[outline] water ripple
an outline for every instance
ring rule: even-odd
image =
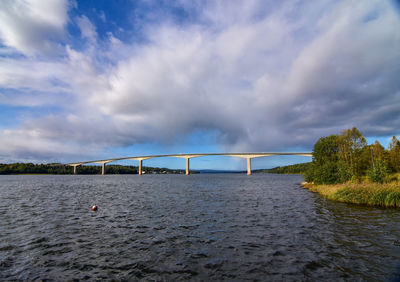
[[[0,280],[173,280],[283,280],[287,281],[330,280],[366,280],[383,281],[400,277],[400,214],[397,210],[366,207],[330,202],[296,185],[302,180],[300,176],[260,175],[192,175],[188,177],[178,175],[110,176],[0,176]],[[94,203],[99,206],[98,212],[91,212],[90,208]]]

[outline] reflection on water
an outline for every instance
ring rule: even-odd
[[[296,185],[303,180],[299,175],[272,175],[208,174],[185,176],[181,175],[69,176],[0,176],[0,280],[31,279],[51,279],[55,280],[88,279],[209,280],[349,280],[385,280],[400,277],[400,214],[398,210],[366,207],[328,201]],[[100,207],[96,213],[90,211],[92,204],[96,204]]]

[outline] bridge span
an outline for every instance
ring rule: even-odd
[[[251,176],[251,160],[254,158],[264,157],[271,156],[286,155],[305,156],[312,157],[312,153],[307,152],[303,152],[299,153],[297,152],[293,153],[265,152],[260,153],[213,153],[191,154],[177,154],[155,155],[127,157],[100,160],[86,161],[65,164],[74,167],[74,174],[77,174],[77,167],[81,165],[93,163],[102,164],[102,175],[106,174],[105,173],[105,164],[113,162],[123,160],[139,160],[138,174],[141,175],[142,173],[142,169],[143,161],[149,159],[165,157],[173,157],[182,158],[186,159],[186,175],[190,175],[190,165],[189,160],[192,158],[207,156],[227,156],[243,158],[247,160],[247,174]]]

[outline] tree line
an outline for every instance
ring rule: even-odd
[[[284,166],[280,166],[273,168],[269,169],[255,170],[254,172],[270,173],[283,174],[304,174],[310,167],[311,166],[311,162],[307,163],[303,163],[291,165]]]
[[[368,145],[366,140],[362,134],[357,128],[353,127],[354,128],[345,130],[340,134],[335,134],[325,137],[320,138],[314,146],[312,163],[305,173],[305,180],[317,184],[330,184],[343,183],[349,181],[360,182],[366,178],[373,182],[377,182],[382,183],[389,180],[388,174],[400,172],[400,142],[394,135],[387,150],[377,140],[374,144]]]
[[[73,174],[73,167],[64,165],[46,164],[22,163],[13,163],[11,164],[0,164],[0,174],[67,174]],[[110,165],[106,165],[106,174],[138,174],[138,167],[136,166]],[[86,165],[84,166],[78,166],[77,169],[78,174],[101,174],[101,167],[93,165]],[[178,170],[163,168],[146,167],[142,169],[147,173],[184,173],[184,170]]]

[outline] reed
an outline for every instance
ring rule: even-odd
[[[328,199],[347,203],[362,204],[366,205],[386,207],[400,207],[400,181],[393,181],[395,182],[381,184],[377,183],[362,183],[356,184],[352,183],[348,183],[332,185],[313,185],[307,184],[303,186],[313,192],[317,192]]]

